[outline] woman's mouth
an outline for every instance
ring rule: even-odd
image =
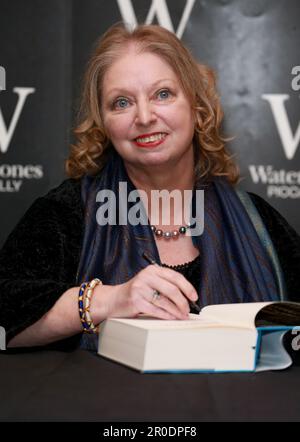
[[[147,147],[145,148],[155,147],[163,143],[167,135],[166,133],[158,132],[157,133],[145,134],[141,135],[133,140],[136,145],[136,146],[141,147]]]

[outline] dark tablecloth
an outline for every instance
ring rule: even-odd
[[[240,373],[212,374],[143,374],[80,349],[69,352],[48,350],[30,351],[14,354],[0,353],[0,421],[7,421],[169,421],[173,422],[178,421],[296,421],[300,420],[300,365],[295,365],[286,370],[251,374]]]

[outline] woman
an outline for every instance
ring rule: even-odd
[[[65,345],[70,337],[80,338],[82,347],[95,348],[98,324],[108,317],[133,317],[141,313],[164,319],[186,319],[193,301],[201,306],[211,303],[246,302],[291,299],[297,300],[297,278],[300,268],[300,239],[280,215],[258,196],[235,190],[239,171],[227,152],[220,131],[222,113],[215,90],[212,72],[203,66],[199,66],[175,35],[158,26],[140,26],[130,33],[119,25],[110,29],[97,44],[87,69],[79,124],[75,132],[78,139],[67,162],[68,180],[35,202],[8,239],[1,253],[1,301],[0,324],[6,328],[9,347],[38,346],[60,341]],[[109,223],[105,224],[99,213],[100,194],[103,190],[109,195],[118,195],[120,183],[126,184],[128,191],[137,190],[147,203],[144,207],[146,213],[151,215],[151,196],[153,190],[179,191],[180,196],[189,190],[191,214],[197,205],[200,190],[204,190],[204,231],[202,235],[189,235],[193,226],[187,224],[181,209],[173,205],[168,225],[147,218],[147,223],[134,225],[129,222],[115,224],[116,216],[124,212],[124,199],[115,202]],[[132,202],[125,209],[130,212]]]

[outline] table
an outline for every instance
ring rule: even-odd
[[[37,351],[28,351],[14,354],[0,353],[0,421],[113,421],[185,422],[198,421],[300,421],[300,364],[295,365],[286,370],[260,373],[190,374],[143,374],[81,349],[66,352],[41,349]]]

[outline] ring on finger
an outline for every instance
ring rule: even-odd
[[[154,290],[152,294],[152,298],[151,303],[153,303],[153,304],[160,299],[160,295],[161,296],[159,291],[158,290]]]

